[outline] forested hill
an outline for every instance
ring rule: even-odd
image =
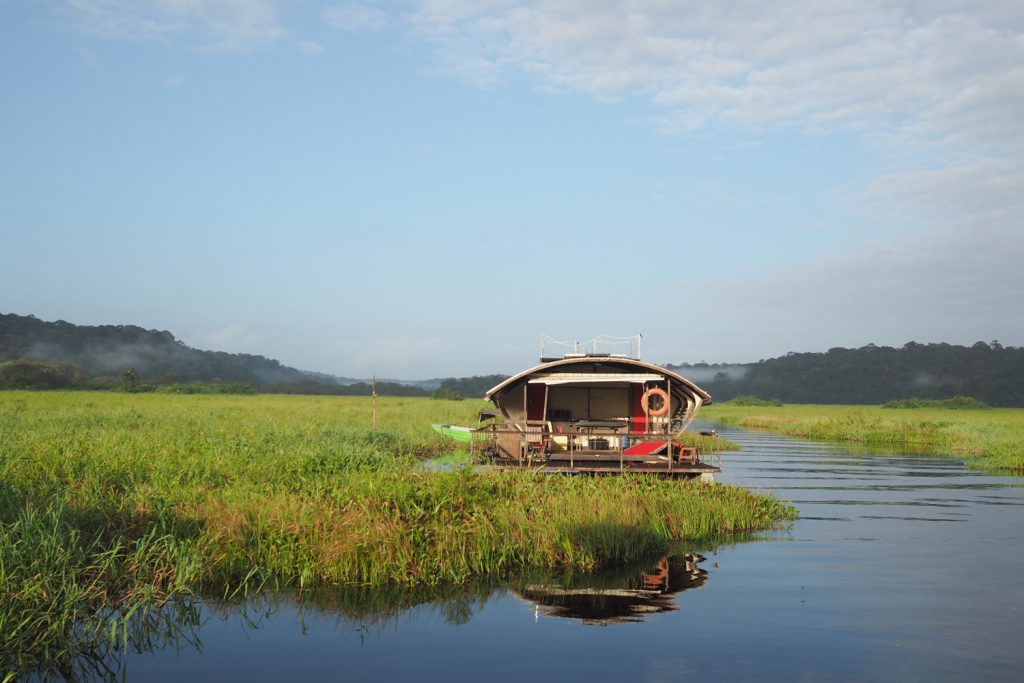
[[[303,372],[262,356],[199,350],[188,347],[167,331],[148,330],[132,325],[81,326],[62,321],[47,322],[30,315],[0,314],[0,361],[24,359],[55,361],[72,365],[85,377],[119,377],[122,372],[133,368],[141,380],[152,382],[188,382],[213,380],[259,384],[291,384],[311,380]]]
[[[795,353],[750,364],[682,364],[665,366],[700,384],[717,402],[748,395],[791,403],[832,403],[877,404],[904,398],[940,399],[968,395],[994,406],[1024,406],[1024,349],[982,342],[969,346],[909,343],[900,348],[870,345],[857,349],[834,348],[824,353]],[[19,388],[115,388],[122,385],[129,370],[132,382],[153,386],[195,382],[240,383],[264,391],[319,394],[370,394],[369,383],[301,371],[264,356],[200,350],[188,347],[169,332],[124,325],[82,326],[62,321],[46,322],[31,316],[0,314],[0,387]],[[436,386],[439,397],[478,397],[505,378],[502,374],[476,377],[437,379],[417,383],[377,382],[378,394],[428,396]]]
[[[970,396],[995,406],[1024,406],[1024,348],[1002,346],[997,342],[979,342],[969,347],[941,343],[925,344],[911,342],[900,348],[871,345],[854,349],[834,348],[824,353],[795,353],[750,364],[683,364],[666,366],[700,385],[717,401],[748,395],[791,403],[827,403],[878,404],[893,400],[913,397],[938,399],[961,395]]]
[[[256,392],[347,395],[370,395],[370,382],[315,372],[301,371],[264,356],[200,350],[187,346],[167,331],[149,330],[133,325],[84,326],[61,321],[47,322],[32,316],[0,313],[0,388],[57,389],[75,388],[144,391],[160,388],[188,393],[203,391],[252,393]],[[430,396],[443,380],[437,379],[417,382],[376,381],[377,394],[399,396]],[[446,379],[449,385],[443,396],[481,396],[484,389],[477,390],[477,384],[490,382],[491,378]]]

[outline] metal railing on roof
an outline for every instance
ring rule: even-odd
[[[556,340],[542,333],[540,343],[540,356],[541,360],[560,357],[605,356],[617,356],[640,360],[639,349],[642,334],[625,337],[618,337],[606,335],[600,335],[588,341],[582,341],[575,340],[570,342]],[[559,351],[559,353],[549,353],[551,347]]]

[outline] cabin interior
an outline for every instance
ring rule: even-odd
[[[643,362],[637,356],[639,338],[631,338],[631,355],[604,353],[590,348],[591,342],[573,345],[574,352],[559,359],[547,357],[544,352],[546,337],[542,336],[541,364],[507,379],[485,393],[497,410],[485,413],[504,420],[480,427],[476,433],[490,436],[481,442],[485,455],[510,466],[525,466],[536,462],[567,461],[569,469],[579,468],[581,461],[591,473],[629,468],[656,471],[664,465],[672,477],[673,463],[687,463],[694,472],[715,469],[698,462],[696,449],[681,442],[678,437],[711,396],[690,381],[662,367]]]
[[[646,390],[653,387],[665,389],[665,382],[590,382],[575,384],[548,384],[541,380],[534,380],[524,385],[526,391],[525,404],[526,421],[530,423],[538,421],[547,422],[552,433],[568,433],[582,429],[609,433],[624,432],[640,433],[665,432],[669,424],[673,408],[679,408],[677,400],[664,416],[652,416],[644,409],[642,398]],[[515,397],[510,395],[510,406],[516,404]],[[514,417],[521,419],[522,411]],[[510,408],[510,418],[514,411]]]
[[[508,422],[515,432],[497,440],[498,450],[503,457],[521,457],[525,448],[558,459],[560,454],[571,453],[577,458],[592,455],[596,460],[604,456],[619,458],[623,451],[639,451],[643,455],[653,455],[652,451],[639,445],[650,437],[656,437],[664,448],[672,432],[681,430],[680,421],[693,413],[696,403],[680,386],[672,387],[671,381],[661,375],[630,373],[555,373],[533,376],[516,386],[508,387],[501,397],[501,406]],[[668,407],[664,406],[664,396],[668,396]]]

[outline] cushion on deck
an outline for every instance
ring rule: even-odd
[[[666,446],[666,442],[652,441],[640,442],[633,445],[623,451],[623,455],[636,455],[640,456],[647,455],[652,455],[664,450]]]

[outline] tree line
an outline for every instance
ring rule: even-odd
[[[215,392],[252,392],[370,396],[370,382],[341,384],[328,375],[300,371],[263,356],[198,350],[187,346],[168,332],[127,325],[81,326],[61,321],[47,322],[28,315],[0,314],[0,388],[53,389],[72,388],[138,391]],[[909,399],[940,400],[966,395],[993,406],[1024,406],[1024,348],[979,341],[969,347],[942,343],[923,344],[912,341],[898,348],[870,344],[859,348],[834,348],[822,353],[795,353],[747,364],[684,363],[665,366],[696,382],[720,402],[747,395],[790,403],[831,403],[878,404]],[[377,382],[378,395],[478,398],[508,376],[497,374],[422,382],[420,386],[392,381]]]
[[[968,396],[993,406],[1024,407],[1024,348],[980,341],[970,346],[935,343],[923,344],[912,341],[899,348],[871,344],[858,348],[834,348],[822,353],[794,353],[749,364],[680,364],[667,367],[692,380],[710,393],[715,400],[728,400],[741,396],[754,396],[791,403],[854,404],[879,404],[913,398],[939,400],[960,396]]]
[[[178,393],[270,393],[369,396],[375,388],[367,381],[342,383],[323,373],[304,372],[263,356],[199,350],[187,346],[168,331],[150,330],[130,325],[81,326],[60,320],[47,322],[30,315],[0,314],[0,389],[78,389]],[[378,395],[447,398],[478,397],[506,376],[490,376],[436,380],[434,389],[393,381],[380,381],[375,384]]]

